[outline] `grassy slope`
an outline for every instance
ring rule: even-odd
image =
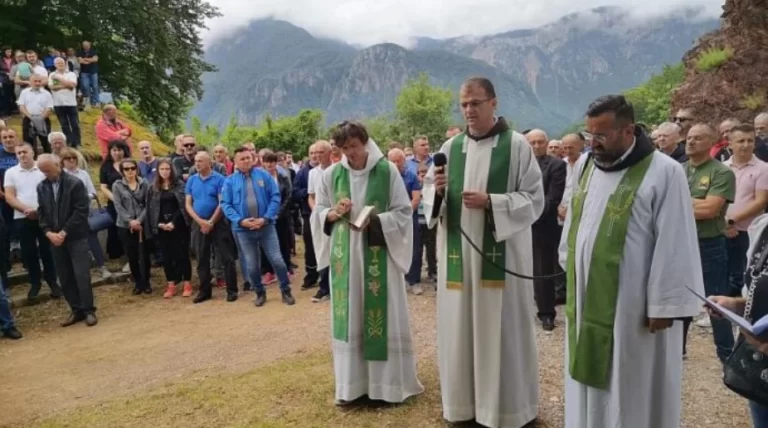
[[[82,144],[80,151],[90,163],[93,170],[93,165],[101,161],[100,151],[97,139],[95,133],[95,125],[102,115],[99,109],[93,109],[92,110],[80,113],[81,134]],[[132,143],[134,150],[133,157],[138,157],[135,152],[137,143],[144,140],[151,142],[155,155],[160,156],[166,155],[170,153],[170,148],[161,142],[157,135],[147,128],[124,115],[119,113],[119,119],[128,125],[133,130]],[[7,125],[16,130],[19,136],[21,136],[21,116],[15,116],[7,121]],[[61,131],[60,125],[55,115],[51,115],[52,129],[56,131]]]

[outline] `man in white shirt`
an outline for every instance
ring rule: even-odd
[[[327,141],[321,140],[314,143],[314,149],[319,163],[309,171],[307,191],[308,197],[308,202],[310,209],[314,211],[316,202],[315,196],[316,191],[322,180],[322,176],[324,172],[331,164],[331,144]],[[317,302],[329,300],[330,296],[329,281],[329,268],[325,267],[319,271],[320,279],[318,292],[313,296],[312,301]],[[327,237],[322,230],[316,230],[312,229],[312,239],[318,264],[323,253],[322,247],[324,247]]]
[[[56,58],[54,62],[56,70],[49,75],[48,86],[52,93],[54,110],[61,124],[62,132],[66,135],[66,139],[72,147],[77,148],[80,146],[81,138],[76,94],[77,82],[78,79],[76,74],[68,70],[65,58]]]
[[[51,297],[55,299],[61,298],[62,292],[57,282],[57,276],[49,241],[44,235],[39,225],[37,213],[38,204],[37,185],[46,178],[39,169],[33,157],[33,149],[30,144],[26,143],[16,146],[16,153],[19,160],[19,164],[9,169],[5,175],[4,188],[7,203],[14,209],[14,221],[19,232],[22,258],[29,274],[30,288],[28,295],[29,300],[37,299],[41,286],[41,277],[40,260],[43,264],[44,277],[51,290]]]
[[[30,86],[22,91],[17,102],[24,117],[22,122],[23,140],[30,144],[36,155],[35,139],[38,138],[45,153],[51,153],[51,148],[47,138],[51,126],[49,117],[54,107],[53,97],[48,91],[43,88],[45,84],[47,75],[34,74],[30,79]]]

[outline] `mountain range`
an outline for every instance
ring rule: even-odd
[[[240,124],[255,124],[268,114],[273,116],[292,115],[304,108],[322,109],[329,123],[344,119],[360,119],[392,114],[396,95],[406,82],[424,72],[429,75],[431,83],[457,92],[462,81],[471,75],[483,75],[493,80],[499,100],[499,113],[512,120],[518,128],[539,127],[555,133],[582,117],[586,105],[599,95],[626,90],[640,84],[666,64],[675,64],[700,36],[719,27],[719,20],[700,18],[695,10],[683,9],[659,19],[639,20],[622,8],[603,7],[566,16],[553,23],[534,29],[518,30],[481,37],[461,37],[446,39],[417,38],[409,49],[395,44],[385,43],[367,47],[356,47],[340,41],[317,37],[288,22],[271,19],[253,21],[234,35],[216,41],[206,49],[205,59],[217,67],[219,71],[203,75],[204,97],[190,112],[206,123],[223,126],[233,114]]]

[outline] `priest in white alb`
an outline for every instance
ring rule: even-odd
[[[438,359],[444,419],[450,422],[474,421],[487,427],[520,428],[536,419],[538,411],[538,358],[535,337],[535,307],[532,281],[507,275],[501,267],[526,276],[532,275],[531,226],[542,213],[545,201],[539,165],[525,137],[509,128],[503,117],[494,116],[497,102],[494,86],[487,78],[469,78],[461,87],[459,98],[467,129],[444,143],[440,151],[448,160],[444,167],[432,167],[425,178],[422,194],[424,211],[429,227],[438,227]],[[481,251],[482,255],[461,235],[461,229]]]
[[[412,250],[412,207],[399,171],[383,154],[369,136],[363,124],[345,121],[333,130],[332,138],[344,155],[341,161],[323,171],[321,182],[315,189],[315,207],[311,219],[313,229],[321,230],[329,238],[321,243],[327,247],[318,253],[318,269],[330,266],[332,341],[337,405],[346,405],[360,398],[400,403],[424,390],[417,377],[406,293],[405,274],[410,269]],[[360,224],[354,225],[362,210],[370,206],[375,207],[374,214]]]
[[[596,100],[588,108],[584,134],[593,151],[582,156],[573,171],[573,191],[560,244],[560,262],[567,275],[565,386],[565,428],[679,428],[681,408],[682,356],[683,324],[678,319],[699,314],[701,302],[688,288],[704,294],[696,227],[686,175],[680,164],[654,149],[647,136],[635,125],[633,106],[622,95],[609,95]]]

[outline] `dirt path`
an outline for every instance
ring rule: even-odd
[[[190,299],[175,298],[169,302],[155,296],[145,303],[127,304],[104,311],[97,326],[89,329],[83,324],[65,328],[56,328],[53,320],[37,329],[24,330],[25,338],[19,342],[0,341],[0,385],[3,385],[0,402],[0,414],[4,424],[10,424],[99,400],[128,394],[185,378],[191,374],[206,374],[251,369],[278,358],[315,349],[328,343],[327,304],[313,304],[310,299],[312,291],[296,292],[297,304],[288,308],[280,302],[278,290],[272,285],[268,290],[268,302],[263,308],[255,308],[252,303],[253,295],[248,293],[233,303],[227,303],[218,295],[216,300],[193,306]],[[113,287],[98,289],[97,298],[112,294],[129,296],[127,287]]]
[[[329,348],[329,316],[327,303],[313,304],[310,299],[315,290],[301,292],[295,287],[296,305],[289,308],[280,302],[277,287],[268,286],[268,303],[260,309],[252,305],[253,294],[245,294],[235,303],[224,302],[221,290],[216,292],[216,300],[199,305],[192,305],[190,299],[175,298],[170,301],[160,298],[158,291],[153,297],[131,296],[129,286],[107,286],[96,290],[100,322],[94,329],[79,325],[63,329],[57,326],[66,313],[64,302],[52,302],[20,310],[19,323],[26,337],[19,342],[0,340],[0,426],[20,426],[81,406],[125,398],[171,384],[222,374],[247,372],[286,357],[315,353]],[[746,403],[723,387],[710,335],[695,327],[691,332],[683,386],[683,427],[749,427]],[[563,325],[552,334],[543,333],[537,326],[540,373],[540,414],[549,427],[562,427],[563,395]],[[421,296],[408,296],[414,340],[420,364],[435,359],[435,292],[428,292]],[[439,408],[434,408],[434,415],[439,421]]]

